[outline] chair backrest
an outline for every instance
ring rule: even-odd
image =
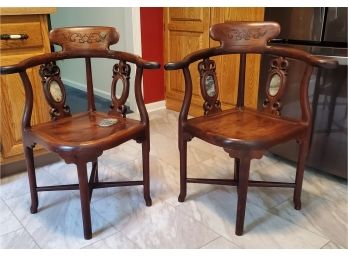
[[[287,86],[286,79],[289,66],[288,59],[295,59],[303,62],[307,65],[303,74],[299,74],[302,78],[300,88],[300,102],[302,115],[301,120],[306,123],[310,123],[310,108],[308,96],[308,87],[313,66],[334,67],[337,65],[336,61],[317,57],[299,49],[268,45],[269,40],[275,38],[280,32],[280,27],[278,23],[274,22],[227,22],[213,25],[210,29],[210,36],[212,39],[220,42],[220,46],[201,50],[190,54],[181,61],[174,63],[170,63],[165,66],[166,70],[183,69],[185,81],[185,95],[180,117],[183,122],[187,118],[188,110],[190,105],[191,97],[186,95],[186,91],[192,94],[192,82],[189,65],[197,61],[201,60],[198,64],[198,68],[200,75],[200,88],[204,103],[203,109],[206,116],[221,111],[217,78],[215,62],[210,57],[222,55],[235,54],[240,54],[240,60],[237,103],[236,108],[244,108],[244,96],[246,65],[246,54],[263,54],[275,56],[270,65],[268,77],[266,84],[266,98],[263,104],[263,111],[273,115],[279,116],[281,107],[280,100],[284,95]]]
[[[50,114],[53,120],[60,119],[71,115],[70,108],[66,104],[66,93],[64,85],[61,78],[60,70],[55,61],[67,59],[81,58],[85,59],[87,92],[88,111],[95,111],[92,71],[91,58],[104,58],[117,60],[110,72],[113,79],[111,85],[111,103],[109,112],[118,117],[125,117],[127,112],[125,104],[129,94],[129,83],[131,67],[128,63],[132,63],[136,65],[136,70],[134,86],[135,97],[142,122],[148,122],[148,115],[146,111],[142,95],[141,84],[143,69],[156,69],[160,67],[159,63],[145,61],[138,56],[129,53],[118,51],[109,50],[110,45],[116,44],[119,39],[119,34],[115,28],[112,27],[90,26],[88,27],[74,27],[58,28],[51,31],[49,36],[51,44],[56,44],[62,46],[62,51],[36,56],[25,60],[16,65],[5,67],[1,67],[1,74],[19,73],[25,87],[26,101],[22,125],[23,128],[30,127],[30,123],[33,103],[33,97],[32,86],[25,69],[40,65],[40,75],[42,79],[43,88],[46,99],[51,108]],[[122,92],[119,98],[116,94],[116,88],[119,80],[122,85]]]
[[[79,51],[84,49],[97,50],[97,49],[104,50],[109,49],[109,46],[115,44],[119,41],[119,34],[115,28],[111,27],[95,27],[72,27],[58,28],[51,31],[49,35],[50,43],[62,46],[62,51]]]

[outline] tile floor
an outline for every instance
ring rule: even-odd
[[[189,184],[187,201],[178,204],[177,197],[179,190],[179,156],[177,148],[177,112],[163,110],[150,113],[151,127],[151,193],[153,201],[153,207],[145,207],[141,187],[98,189],[94,191],[91,205],[93,236],[91,240],[83,240],[82,223],[80,210],[79,195],[77,191],[49,192],[39,192],[39,212],[33,216],[29,211],[30,199],[26,172],[2,179],[0,190],[0,248],[7,248],[232,248],[348,248],[348,219],[347,185],[345,181],[307,169],[305,174],[301,212],[293,209],[292,202],[292,190],[277,188],[272,189],[250,188],[248,196],[244,235],[240,237],[234,235],[236,204],[236,188],[209,185]],[[194,138],[188,145],[188,176],[230,178],[233,174],[233,162],[223,150]],[[112,180],[141,179],[141,147],[135,142],[129,142],[119,147],[105,152],[100,159],[100,179],[108,181]],[[252,179],[276,179],[286,181],[293,181],[295,173],[294,166],[270,156],[251,163],[251,175]],[[74,165],[67,165],[60,162],[37,169],[38,186],[58,183],[78,183]]]

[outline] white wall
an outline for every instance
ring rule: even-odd
[[[115,50],[124,51],[136,54],[141,56],[141,47],[140,12],[139,8],[118,8],[114,7],[102,8],[96,7],[91,8],[85,7],[79,7],[75,8],[69,7],[61,7],[57,9],[56,13],[51,15],[51,22],[52,28],[71,26],[115,26],[120,34],[120,39],[118,43],[109,48]],[[92,65],[94,88],[95,94],[105,98],[110,99],[110,95],[112,76],[112,68],[116,61],[110,60],[105,60],[97,59],[92,61]],[[61,70],[61,77],[65,84],[81,89],[86,90],[85,67],[84,59],[80,60],[66,60],[58,63]],[[135,65],[132,65],[130,84],[130,94],[127,103],[133,111],[137,110],[134,94]]]

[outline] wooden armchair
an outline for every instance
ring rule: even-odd
[[[179,134],[178,143],[180,154],[180,188],[179,202],[184,202],[186,195],[186,183],[198,183],[237,186],[238,200],[235,235],[243,235],[243,229],[248,186],[271,187],[285,187],[294,188],[294,194],[293,199],[296,210],[302,208],[300,200],[305,160],[308,150],[311,121],[311,114],[308,96],[308,86],[313,68],[313,66],[332,68],[337,65],[336,61],[316,57],[297,49],[266,45],[269,40],[276,37],[280,31],[280,25],[274,22],[233,22],[213,25],[210,29],[210,37],[214,40],[220,41],[220,46],[201,50],[190,54],[181,61],[164,65],[166,70],[173,70],[182,69],[185,81],[185,94],[179,118]],[[234,179],[215,179],[187,178],[187,144],[194,136],[210,143],[221,147],[235,160]],[[296,140],[299,145],[299,151],[295,183],[256,181],[249,180],[250,159],[260,159],[270,147],[289,140]],[[244,106],[244,99],[246,56],[249,53],[275,56],[271,63],[266,86],[266,97],[262,110],[255,110]],[[215,69],[215,62],[210,57],[229,54],[240,54],[240,63],[237,104],[234,108],[222,111],[218,97],[218,84]],[[302,116],[297,120],[281,116],[281,100],[286,91],[287,85],[286,81],[287,71],[290,67],[287,58],[296,59],[306,63],[306,68],[303,73],[300,87],[300,101]],[[204,116],[187,119],[192,95],[192,82],[189,65],[200,60],[198,67],[200,75],[200,88],[204,103]]]
[[[109,46],[118,42],[120,36],[114,27],[72,27],[68,28],[60,28],[52,30],[49,35],[51,43],[62,46],[62,51],[36,56],[25,60],[16,65],[1,68],[1,74],[19,73],[24,86],[26,99],[22,123],[23,140],[31,194],[31,213],[36,213],[38,209],[38,191],[67,190],[80,190],[81,205],[85,239],[91,239],[92,233],[90,211],[90,202],[94,188],[99,188],[123,186],[143,185],[145,202],[147,206],[151,206],[149,178],[149,153],[150,149],[149,126],[149,120],[142,96],[141,84],[143,69],[156,69],[160,67],[159,63],[143,61],[139,56],[128,53],[110,50]],[[143,170],[143,181],[100,182],[98,178],[98,157],[106,150],[119,145],[132,139],[142,144]],[[55,152],[68,163],[76,163],[79,183],[75,184],[38,187],[36,183],[35,169],[33,155],[33,148],[37,143],[49,150]],[[88,107],[87,112],[71,115],[69,106],[65,104],[66,96],[65,89],[60,76],[60,70],[55,61],[76,58],[84,58],[86,67],[87,97]],[[113,77],[111,87],[111,104],[109,113],[103,113],[96,111],[94,99],[91,58],[101,58],[118,60],[111,70],[109,75]],[[27,74],[26,69],[40,65],[40,74],[46,99],[51,108],[51,121],[33,126],[31,126],[31,118],[33,106],[33,93],[32,86]],[[129,94],[129,79],[131,67],[128,63],[136,64],[136,70],[134,87],[136,103],[141,117],[140,121],[130,119],[126,117],[126,108],[125,103]],[[116,89],[118,81],[123,83],[121,96],[116,96]],[[87,177],[87,162],[92,162],[92,170],[89,181]]]

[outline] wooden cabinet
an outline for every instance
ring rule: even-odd
[[[264,15],[264,8],[165,8],[164,16],[165,30],[165,62],[176,61],[180,60],[189,53],[204,48],[218,46],[219,42],[209,39],[209,28],[212,24],[221,23],[225,21],[263,21]],[[217,75],[219,86],[219,98],[222,104],[222,109],[229,107],[236,103],[239,66],[239,55],[231,55],[212,59],[216,61]],[[176,111],[180,111],[184,93],[184,79],[181,71],[165,72],[166,94],[166,107]],[[245,105],[256,108],[257,104],[257,100],[260,58],[259,55],[248,55],[247,60],[246,88],[245,97]],[[203,114],[203,100],[200,94],[199,83],[199,74],[196,62],[190,66],[193,83],[193,93],[190,114],[194,116]]]
[[[1,54],[0,65],[3,66],[14,64],[32,56],[50,52],[50,46],[48,36],[48,29],[47,14],[54,12],[55,8],[0,8],[1,19],[0,30],[1,34],[25,34],[27,39],[1,40],[0,46]],[[1,132],[0,142],[1,144],[1,165],[2,173],[10,173],[18,169],[23,169],[24,165],[24,161],[22,141],[21,124],[22,115],[25,101],[24,90],[21,80],[18,74],[0,76],[1,120],[0,124]],[[44,98],[41,81],[38,71],[39,67],[35,67],[27,71],[33,86],[34,98],[34,103],[32,119],[32,124],[40,123],[49,120],[49,108]],[[37,147],[36,154],[41,155],[45,153],[42,148]]]

